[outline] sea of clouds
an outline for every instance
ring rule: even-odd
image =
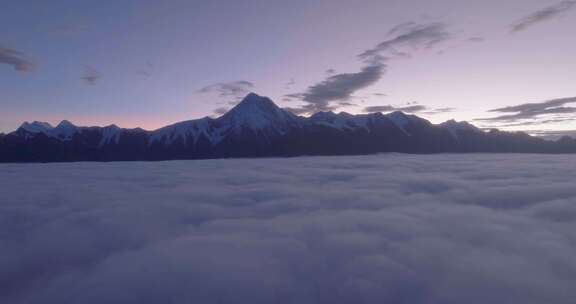
[[[576,156],[512,155],[437,155],[427,156],[386,154],[371,156],[115,163],[27,164],[0,165],[0,303],[7,304],[198,303],[330,303],[425,303],[429,304],[576,303]]]

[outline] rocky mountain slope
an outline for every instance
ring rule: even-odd
[[[348,155],[386,152],[425,153],[515,152],[520,153],[576,153],[576,140],[566,137],[556,141],[548,141],[522,133],[511,133],[494,130],[486,132],[466,122],[448,121],[437,126],[420,117],[399,112],[352,115],[347,113],[320,112],[308,117],[300,117],[278,107],[271,99],[251,93],[235,107],[219,118],[205,118],[181,122],[152,131],[140,129],[123,129],[114,125],[103,127],[79,127],[68,121],[63,121],[55,127],[45,122],[25,123],[14,132],[0,135],[0,162],[112,161],[195,159],[237,157],[256,157],[318,155]]]

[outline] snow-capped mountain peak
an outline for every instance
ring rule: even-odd
[[[271,129],[276,131],[282,133],[290,127],[298,124],[298,119],[286,111],[280,108],[270,99],[266,97],[260,96],[254,93],[250,93],[237,105],[228,112],[218,119],[221,126],[235,132],[239,132],[245,128],[254,131],[260,131],[264,129]]]
[[[62,120],[55,128],[50,131],[51,135],[60,138],[64,139],[68,139],[72,137],[75,133],[79,132],[79,128],[67,120]]]
[[[100,147],[107,144],[114,143],[118,143],[123,129],[114,124],[113,124],[102,128],[102,134],[101,139],[99,143],[99,147]]]
[[[448,128],[462,129],[475,130],[480,130],[475,126],[466,121],[457,121],[453,119],[452,119],[440,124],[442,126]]]
[[[384,115],[389,119],[400,129],[407,135],[410,135],[408,131],[406,130],[406,126],[412,121],[411,117],[403,112],[399,111],[395,111]]]
[[[74,124],[67,120],[62,120],[57,126],[56,128],[76,128],[76,126]]]
[[[399,111],[395,111],[384,115],[394,122],[397,126],[402,127],[403,127],[411,122],[409,121],[411,121],[409,116],[403,112]]]
[[[16,161],[119,160],[156,160],[305,155],[349,155],[384,152],[427,153],[454,152],[487,152],[576,153],[576,140],[566,140],[559,142],[545,141],[523,133],[485,132],[466,122],[450,121],[437,125],[417,116],[401,112],[360,114],[321,112],[308,117],[301,117],[278,107],[268,98],[250,94],[229,112],[218,118],[205,118],[180,122],[152,131],[137,129],[123,129],[113,125],[105,127],[78,127],[68,121],[63,121],[54,127],[47,123],[37,122],[25,123],[14,132],[0,136],[0,162]]]
[[[254,93],[250,93],[243,100],[221,117],[214,119],[208,117],[201,119],[186,121],[178,123],[153,131],[149,141],[149,145],[153,144],[157,142],[165,145],[170,144],[176,141],[186,144],[191,143],[195,143],[202,137],[206,138],[212,145],[217,144],[229,136],[234,136],[241,133],[246,130],[256,133],[264,138],[268,138],[273,135],[284,134],[292,127],[298,126],[299,122],[298,117],[280,108],[269,98],[260,96]]]
[[[481,132],[481,130],[475,126],[465,121],[461,121],[459,122],[453,119],[452,119],[440,124],[440,126],[448,130],[452,135],[454,137],[458,140],[458,134],[460,131],[464,131]]]
[[[31,133],[42,133],[47,134],[53,129],[52,125],[46,122],[35,121],[31,123],[27,122],[25,122],[19,127],[22,129]]]

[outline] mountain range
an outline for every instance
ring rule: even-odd
[[[16,131],[6,134],[0,134],[0,162],[55,162],[78,161],[128,161],[223,158],[240,157],[283,157],[307,155],[351,155],[393,152],[426,154],[431,153],[466,153],[479,152],[502,153],[576,153],[576,140],[566,136],[556,141],[549,141],[520,132],[505,132],[497,130],[484,131],[468,123],[451,120],[441,124],[434,124],[420,117],[399,112],[351,115],[347,113],[319,112],[309,117],[298,116],[277,106],[271,99],[250,93],[237,105],[225,114],[217,118],[205,118],[180,122],[152,131],[140,129],[124,129],[114,125],[103,127],[79,127],[66,120],[54,126],[44,122],[23,123]]]

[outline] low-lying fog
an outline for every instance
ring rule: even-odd
[[[0,165],[0,302],[8,304],[64,303],[183,303],[379,303],[493,304],[498,303],[574,303],[576,296],[576,156],[534,155],[442,155],[425,156],[386,154],[371,156],[116,163],[28,164]]]

